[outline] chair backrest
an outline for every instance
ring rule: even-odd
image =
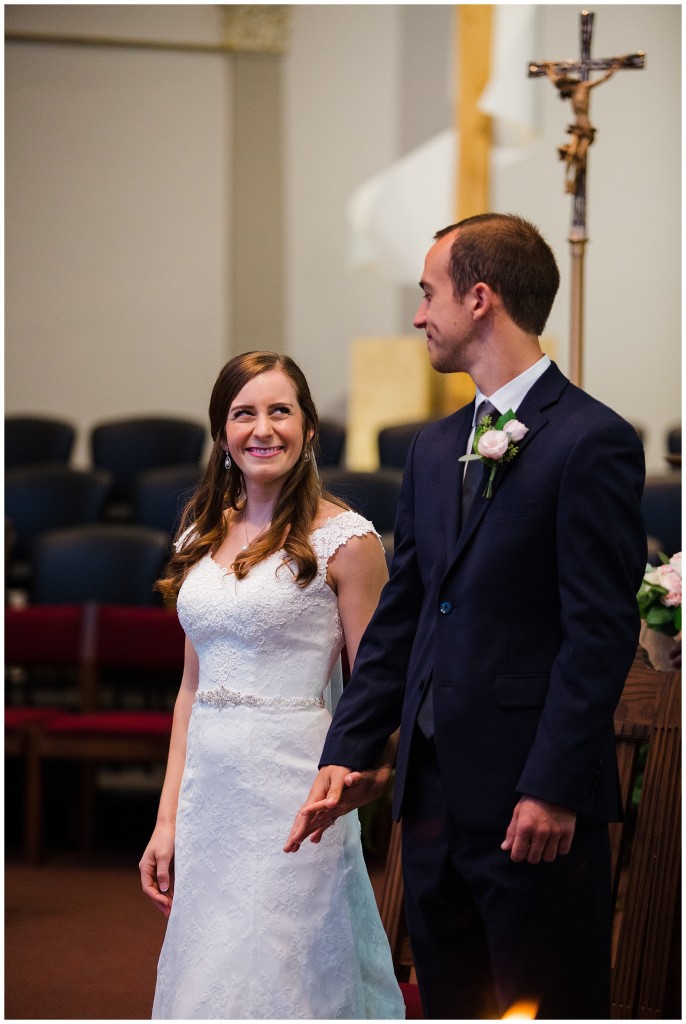
[[[124,708],[171,709],[176,697],[184,666],[185,636],[175,610],[165,607],[136,607],[116,605],[98,606],[93,659],[97,684],[96,694],[98,707]]]
[[[98,522],[111,482],[111,474],[101,470],[85,471],[58,465],[42,465],[11,470],[5,476],[5,515],[11,520],[13,532],[13,557],[28,559],[33,539],[45,530],[89,523]]]
[[[681,455],[681,436],[682,430],[681,425],[676,425],[668,430],[666,434],[666,440],[667,452],[672,455]]]
[[[4,624],[5,660],[7,669],[23,669],[22,706],[33,699],[34,684],[47,683],[61,706],[66,697],[81,710],[91,708],[93,702],[92,641],[94,621],[94,610],[92,606],[79,604],[31,605],[23,607],[6,607]],[[45,703],[44,688],[41,703]]]
[[[681,425],[677,425],[669,429],[666,434],[666,453],[665,458],[672,471],[681,471]]]
[[[169,553],[169,539],[166,533],[149,527],[132,525],[121,526],[101,524],[83,526],[45,532],[37,538],[34,548],[34,579],[31,598],[34,603],[59,604],[95,601],[102,603],[133,605],[159,605],[162,601],[153,590],[154,583],[159,577]]]
[[[615,731],[622,798],[625,806],[625,822],[611,826],[612,861],[615,910],[612,986],[612,1018],[663,1017],[673,933],[677,918],[681,854],[680,718],[681,706],[681,672],[659,672],[649,666],[644,651],[639,648],[615,714]],[[380,911],[399,977],[414,965],[405,925],[401,863],[401,827],[395,822],[391,832]],[[642,769],[642,782],[637,811],[632,803]],[[641,763],[647,747],[644,769]]]
[[[161,674],[170,681],[170,694],[175,695],[184,665],[185,636],[175,610],[164,607],[139,607],[88,603],[32,605],[5,608],[5,657],[7,669],[23,669],[32,686],[24,696],[31,698],[34,688],[32,670],[39,670],[35,680],[38,686],[48,682],[54,701],[62,707],[66,695],[80,711],[94,711],[104,703],[104,690],[112,691],[112,677],[104,678],[109,669],[121,670],[120,679],[130,683],[139,702],[149,700],[151,688],[158,691]],[[46,705],[44,684],[41,690],[41,704]]]
[[[63,420],[40,416],[7,416],[5,420],[5,469],[38,464],[68,464],[75,440],[75,428],[69,423]]]
[[[662,546],[661,550],[670,556],[681,550],[682,539],[681,534],[682,505],[681,484],[681,474],[676,471],[665,474],[648,476],[645,483],[641,506],[647,534],[656,539]]]
[[[183,465],[151,470],[138,474],[134,481],[133,490],[134,522],[164,530],[171,535],[175,534],[184,507],[199,482],[202,471],[200,465]]]
[[[5,658],[7,666],[75,666],[84,658],[84,627],[85,605],[5,607],[4,634]]]
[[[402,476],[400,470],[386,469],[369,472],[348,470],[340,468],[326,468],[321,471],[322,484],[333,494],[347,502],[356,511],[371,521],[379,533],[388,533],[394,529]]]
[[[111,498],[115,500],[131,499],[133,483],[136,474],[151,469],[183,464],[198,464],[200,460],[206,436],[205,425],[192,421],[170,417],[132,417],[100,423],[92,428],[90,439],[94,466],[110,471],[114,477]]]
[[[319,423],[319,447],[318,466],[323,467],[336,467],[341,464],[345,445],[346,433],[345,427],[333,421],[324,419]]]
[[[424,420],[393,425],[381,429],[378,434],[378,446],[380,466],[389,468],[404,469],[405,464],[410,445],[417,432],[430,421]]]
[[[167,608],[137,607],[114,605],[100,605],[97,610],[94,659],[98,667],[130,667],[146,669],[168,669],[179,670],[179,680],[184,661],[185,636],[175,610]]]

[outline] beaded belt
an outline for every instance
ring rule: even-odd
[[[307,699],[280,697],[262,697],[230,690],[222,686],[211,690],[201,690],[196,693],[195,701],[220,708],[229,706],[244,705],[256,707],[295,708],[325,708],[325,703],[322,697]]]

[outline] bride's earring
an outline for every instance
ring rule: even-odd
[[[303,456],[303,461],[307,462],[311,461],[314,471],[315,476],[319,479],[319,474],[317,465],[316,460],[309,444],[305,449]]]
[[[232,463],[228,448],[224,448],[225,456],[224,465],[226,470],[230,470]]]

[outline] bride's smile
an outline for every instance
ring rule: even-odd
[[[225,434],[230,456],[242,472],[248,489],[255,487],[279,491],[286,477],[302,456],[305,439],[304,419],[293,383],[281,370],[275,369],[258,375],[244,386],[231,404],[226,421]]]

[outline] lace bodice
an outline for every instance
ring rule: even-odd
[[[181,587],[177,607],[179,618],[198,655],[200,667],[199,692],[223,687],[255,696],[314,699],[321,696],[344,642],[336,596],[326,582],[328,562],[338,549],[352,537],[376,531],[370,522],[351,510],[332,517],[309,536],[319,562],[316,578],[304,589],[298,583],[281,550],[252,568],[242,581],[207,555],[195,565]]]

